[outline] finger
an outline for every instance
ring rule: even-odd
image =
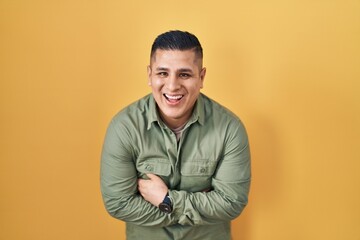
[[[142,188],[144,183],[144,180],[142,179],[138,179],[138,188]]]
[[[158,176],[154,174],[150,173],[148,173],[146,174],[149,179],[151,180],[157,178],[158,178]]]

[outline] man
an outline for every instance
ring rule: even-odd
[[[247,135],[244,127],[239,119],[232,113],[200,92],[204,81],[206,70],[202,65],[203,56],[201,44],[195,36],[187,32],[177,31],[169,31],[158,36],[152,45],[150,63],[147,69],[148,75],[148,82],[153,92],[120,111],[112,120],[106,135],[102,153],[101,172],[101,185],[103,198],[107,210],[113,217],[126,221],[126,235],[128,240],[137,240],[152,239],[156,240],[175,239],[189,239],[222,240],[231,239],[230,222],[240,214],[247,203],[250,181],[250,155]]]

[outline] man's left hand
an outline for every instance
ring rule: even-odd
[[[161,202],[162,202],[168,191],[168,188],[161,178],[154,174],[147,174],[148,180],[144,179],[138,179],[138,189],[141,195],[144,199],[152,204],[157,207],[158,207]]]

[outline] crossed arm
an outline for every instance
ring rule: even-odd
[[[145,200],[149,202],[156,207],[161,203],[168,192],[168,188],[161,178],[154,174],[147,174],[148,179],[138,179],[138,189],[140,194]]]
[[[208,192],[197,192],[193,193],[182,190],[173,190],[168,188],[161,178],[153,174],[148,174],[148,180],[138,179],[133,157],[129,151],[130,146],[123,142],[120,137],[125,134],[122,129],[116,128],[112,124],[108,130],[104,145],[102,156],[101,173],[101,183],[102,193],[106,209],[114,217],[125,221],[144,226],[167,226],[175,224],[188,225],[198,225],[215,224],[224,221],[230,221],[239,215],[247,203],[247,198],[250,182],[250,155],[247,141],[237,139],[241,130],[235,131],[228,140],[227,149],[222,160],[217,169],[215,174],[212,179],[212,190]],[[167,214],[160,211],[157,206],[162,202],[167,192],[169,193],[174,209],[171,214]]]

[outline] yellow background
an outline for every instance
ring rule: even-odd
[[[249,205],[233,225],[233,240],[319,240],[360,240],[360,15],[360,0],[295,1],[267,0],[243,1],[235,0],[213,1],[152,1],[66,0],[62,1],[18,0],[0,0],[0,191],[0,239],[9,240],[67,240],[124,239],[124,224],[108,215],[103,207],[99,186],[99,161],[103,138],[108,122],[117,111],[149,92],[146,75],[151,43],[158,34],[171,29],[182,29],[195,33],[203,44],[207,76],[203,92],[232,110],[241,117],[247,128],[251,142],[253,179]]]

